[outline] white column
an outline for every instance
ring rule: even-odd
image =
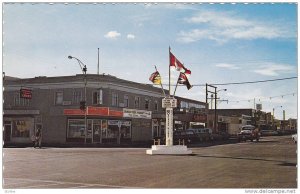
[[[166,145],[169,146],[173,146],[173,108],[168,107],[167,109],[166,107]]]

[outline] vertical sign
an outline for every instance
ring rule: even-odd
[[[173,108],[166,108],[166,145],[168,146],[172,146],[173,144]]]

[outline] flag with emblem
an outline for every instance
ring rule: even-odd
[[[161,84],[161,77],[158,71],[157,71],[153,73],[152,73],[149,79],[149,80],[155,84]]]

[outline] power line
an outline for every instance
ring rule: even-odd
[[[219,83],[209,84],[212,85],[216,85],[214,86],[220,85],[218,86],[222,85],[224,86],[225,85],[235,85],[248,84],[259,83],[268,82],[279,81],[292,79],[296,79],[298,77],[289,77],[287,78],[282,78],[276,79],[264,80],[254,81],[240,82],[224,83]],[[205,86],[205,84],[193,84],[193,86]]]
[[[293,92],[295,93],[292,93],[280,95],[268,97],[264,97],[256,98],[255,99],[258,99],[259,102],[264,101],[266,101],[268,98],[271,102],[272,99],[280,97],[282,98],[286,96],[293,96],[297,95],[297,92]],[[229,100],[228,102],[233,102],[237,103],[242,102],[246,102],[246,101],[250,102],[254,101],[254,98],[253,99],[239,100],[232,100],[234,101]]]

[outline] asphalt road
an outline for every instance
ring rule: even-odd
[[[44,148],[40,149],[28,148],[3,148],[4,155],[3,162],[4,167],[3,174],[3,189],[65,188],[70,188],[74,189],[81,188],[296,188],[297,184],[296,180],[297,176],[297,158],[296,151],[297,145],[291,141],[291,136],[263,137],[260,142],[248,142],[199,147],[195,146],[192,147],[193,154],[188,156],[178,156],[146,155],[146,148]]]

